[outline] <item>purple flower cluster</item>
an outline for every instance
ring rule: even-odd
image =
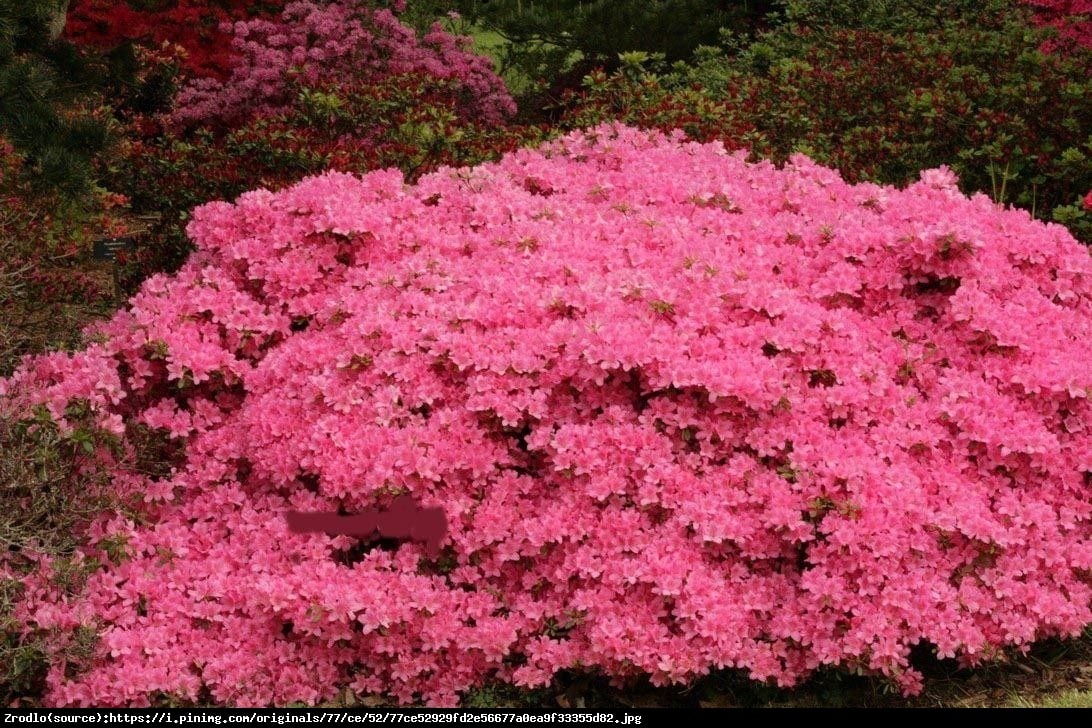
[[[217,123],[235,125],[262,113],[274,113],[297,101],[292,95],[293,82],[314,85],[345,79],[377,81],[402,74],[423,74],[460,83],[465,90],[467,99],[460,111],[466,119],[498,124],[515,112],[515,104],[489,59],[470,51],[471,38],[453,35],[437,24],[420,38],[388,9],[372,9],[358,0],[342,0],[327,4],[304,1],[289,3],[275,20],[261,18],[226,24],[223,30],[232,34],[235,54],[229,78],[224,81],[214,78],[195,79],[180,91],[171,120],[180,125]]]

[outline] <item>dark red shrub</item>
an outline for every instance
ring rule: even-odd
[[[184,64],[188,71],[198,76],[225,77],[229,71],[232,51],[230,34],[224,32],[220,27],[223,22],[251,17],[256,14],[280,9],[282,2],[248,2],[244,0],[176,0],[166,3],[128,2],[121,0],[74,0],[70,8],[65,34],[73,42],[109,49],[128,42],[139,42],[154,45],[171,44],[180,46],[185,52]]]

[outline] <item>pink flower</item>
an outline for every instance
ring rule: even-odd
[[[958,180],[955,174],[946,164],[933,169],[920,171],[920,178],[922,183],[939,190],[954,190],[958,189]]]

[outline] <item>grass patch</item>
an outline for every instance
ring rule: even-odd
[[[1036,701],[1017,697],[1011,702],[1011,707],[1056,708],[1092,708],[1092,691],[1071,690]]]

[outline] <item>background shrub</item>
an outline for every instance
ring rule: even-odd
[[[104,147],[106,139],[105,125],[82,106],[94,76],[75,47],[57,38],[60,3],[54,0],[1,0],[0,5],[0,136],[18,152],[22,167],[18,171],[40,191],[50,192],[59,191],[70,198],[88,194],[92,185],[93,156]],[[11,175],[10,157],[4,161]]]
[[[234,54],[227,80],[199,79],[182,88],[172,120],[183,125],[240,124],[258,114],[278,111],[294,103],[293,80],[313,84],[342,81],[379,82],[392,75],[418,73],[458,82],[466,95],[457,109],[462,117],[497,124],[515,111],[514,103],[486,58],[467,51],[471,39],[453,36],[437,24],[420,38],[388,9],[377,9],[357,0],[330,3],[290,2],[278,17],[237,23],[232,34]]]
[[[954,0],[942,3],[931,0],[782,0],[776,4],[784,20],[791,24],[801,24],[814,28],[825,27],[849,29],[864,29],[901,32],[937,29],[954,20],[991,26],[1013,9],[1014,2],[1010,0]]]
[[[230,73],[233,52],[230,33],[221,28],[222,24],[277,12],[285,5],[282,0],[175,0],[166,3],[146,0],[73,0],[70,4],[65,34],[73,42],[111,52],[120,60],[137,44],[156,48],[165,44],[181,48],[181,65],[188,73],[200,77],[225,77]]]
[[[700,50],[690,64],[678,64],[654,76],[624,69],[612,76],[592,75],[570,112],[569,125],[578,126],[617,116],[640,125],[683,129],[700,139],[721,139],[735,147],[749,147],[756,155],[781,162],[797,151],[837,168],[849,179],[906,185],[921,169],[946,164],[958,172],[964,189],[985,191],[1000,202],[1020,205],[1049,220],[1056,209],[1075,206],[1092,185],[1092,52],[1075,46],[1066,53],[1046,53],[1039,49],[1045,37],[1030,26],[1027,13],[1010,8],[990,18],[949,7],[939,16],[910,13],[887,18],[883,3],[867,4],[877,14],[862,13],[853,27],[840,27],[842,5],[792,3],[790,17],[796,22],[760,35],[753,43]],[[804,13],[818,7],[815,18]]]
[[[0,321],[0,375],[9,374],[23,355],[60,346],[79,345],[82,325],[95,316],[109,313],[116,303],[113,282],[108,272],[89,264],[93,238],[124,232],[124,225],[115,215],[118,197],[101,193],[92,200],[74,201],[57,192],[46,194],[36,191],[33,184],[24,178],[26,166],[23,156],[0,138],[0,308],[5,312]]]
[[[599,66],[609,71],[617,68],[620,54],[635,51],[661,55],[671,61],[687,58],[697,46],[715,42],[722,27],[744,34],[760,24],[775,3],[763,0],[644,0],[525,2],[518,0],[454,0],[421,3],[437,12],[456,9],[463,19],[484,34],[493,34],[502,41],[495,46],[503,71],[525,81],[521,103],[525,114],[540,115],[567,89],[578,87],[580,78],[591,69]]]

